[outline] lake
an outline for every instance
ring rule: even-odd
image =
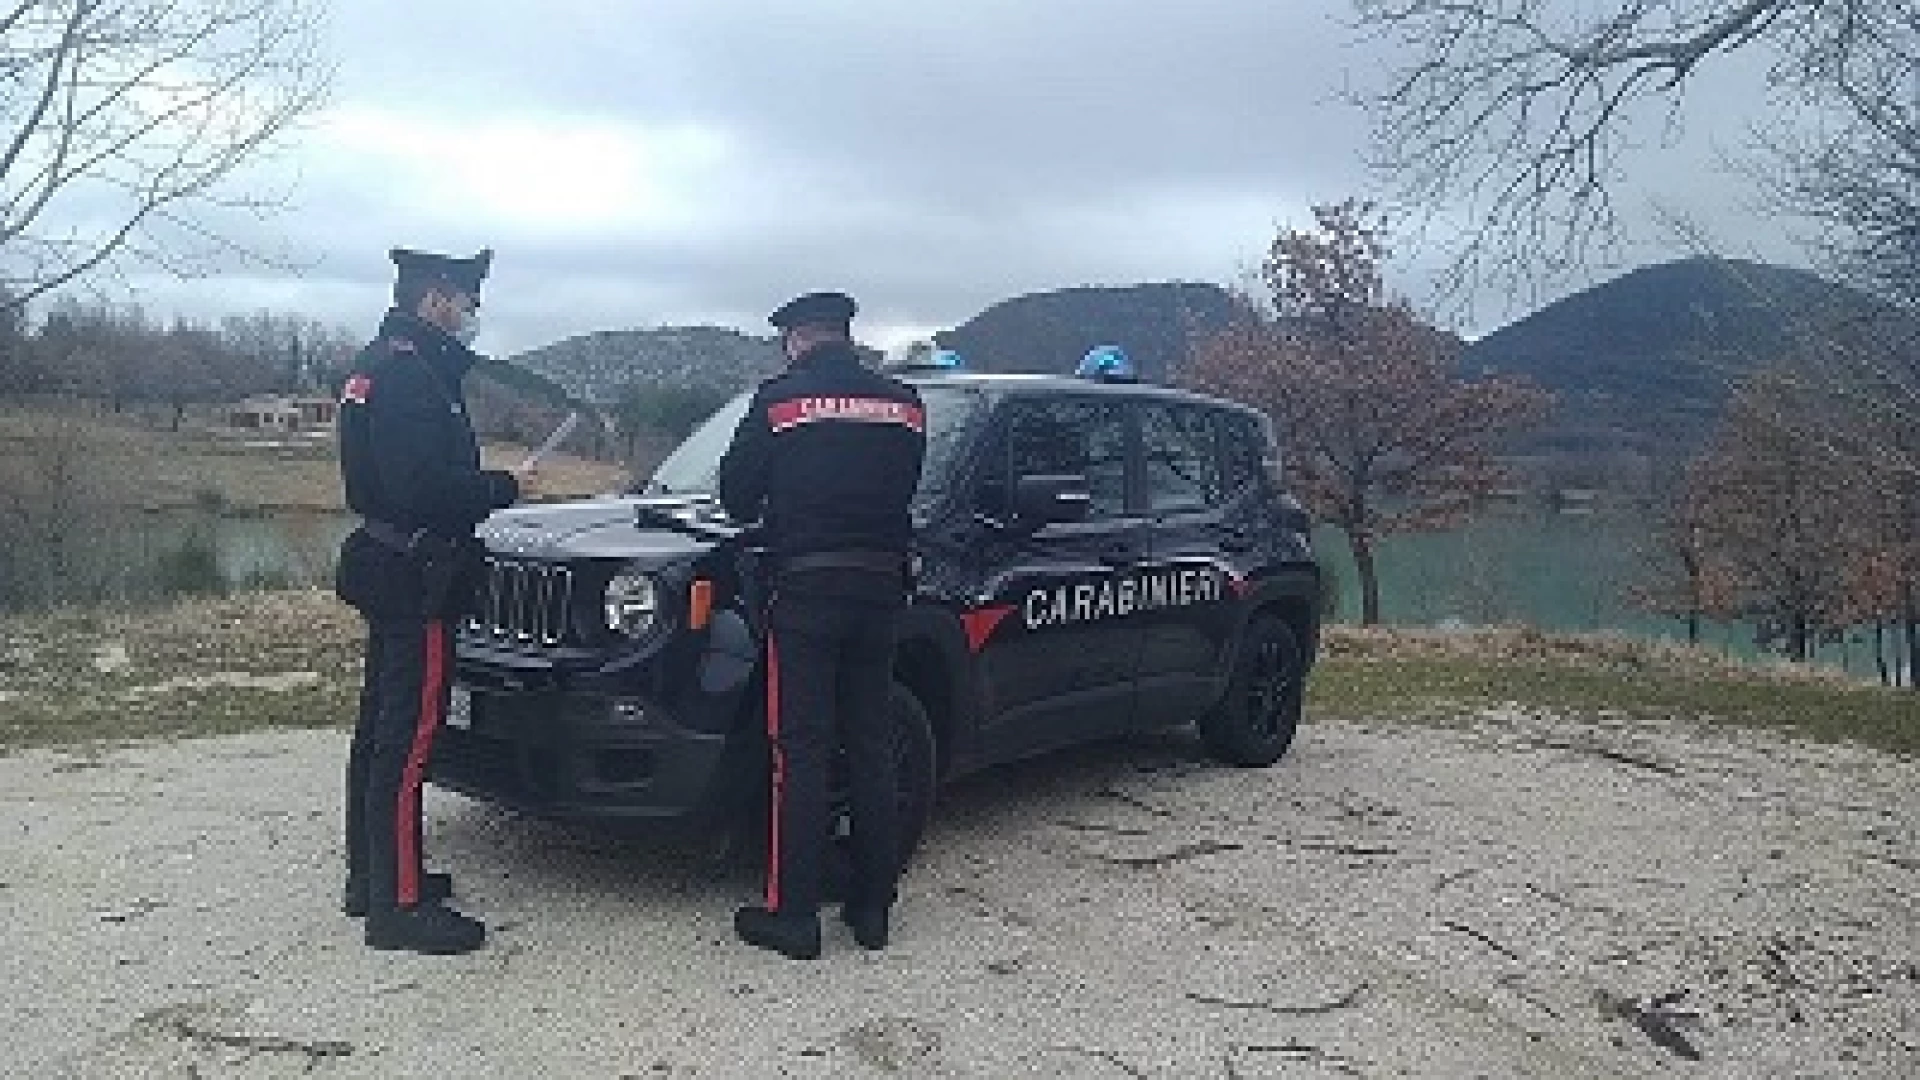
[[[1395,536],[1383,539],[1379,553],[1383,617],[1390,624],[1429,627],[1464,627],[1522,623],[1550,631],[1617,631],[1648,638],[1685,640],[1685,623],[1647,614],[1631,605],[1627,592],[1643,573],[1636,545],[1644,527],[1627,511],[1560,513],[1528,506],[1501,506],[1486,511],[1462,528],[1443,533]],[[230,516],[207,512],[171,511],[158,513],[124,512],[73,531],[58,558],[30,543],[9,545],[7,563],[0,563],[0,609],[53,604],[148,603],[169,593],[220,587],[329,586],[338,543],[352,527],[352,518],[336,513],[281,513],[265,516]],[[1358,590],[1349,551],[1339,534],[1323,528],[1315,536],[1321,558],[1342,587],[1339,619],[1357,620]],[[1870,632],[1820,648],[1820,659],[1866,676],[1875,673]],[[1703,627],[1703,644],[1743,658],[1759,655],[1751,626],[1710,623]]]
[[[1377,557],[1383,622],[1433,628],[1524,624],[1551,631],[1615,631],[1638,637],[1686,641],[1686,622],[1651,614],[1631,604],[1630,590],[1650,576],[1640,545],[1647,524],[1632,512],[1618,509],[1566,512],[1521,505],[1499,505],[1484,511],[1463,527],[1441,533],[1389,536],[1380,541]],[[1348,545],[1339,532],[1322,527],[1314,538],[1322,563],[1339,578],[1342,620],[1357,621],[1360,607],[1358,583]],[[1816,660],[1863,675],[1878,677],[1870,628],[1816,649]],[[1701,645],[1749,660],[1763,655],[1751,624],[1706,622],[1701,625]]]

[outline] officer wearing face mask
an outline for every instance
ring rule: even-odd
[[[364,682],[347,771],[345,911],[365,919],[364,942],[377,949],[446,954],[469,952],[484,943],[484,925],[446,906],[453,888],[447,875],[425,873],[421,853],[421,794],[423,773],[450,697],[453,625],[465,614],[481,553],[473,531],[491,512],[515,503],[520,489],[514,473],[483,470],[461,383],[478,358],[470,346],[491,251],[467,259],[396,249],[394,301],[374,340],[358,354],[340,395],[339,444],[346,503],[363,521],[343,542],[336,578],[337,595],[360,612],[368,626]]]

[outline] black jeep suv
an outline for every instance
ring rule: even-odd
[[[1293,741],[1319,633],[1319,579],[1301,506],[1280,489],[1270,427],[1257,411],[1191,393],[1109,379],[905,372],[928,406],[929,446],[916,512],[915,592],[898,641],[894,693],[908,852],[917,844],[939,783],[957,775],[1074,743],[1147,728],[1194,723],[1212,754],[1237,766],[1271,765]],[[747,823],[766,797],[768,762],[760,672],[760,579],[754,535],[721,513],[713,498],[718,462],[748,401],[744,393],[709,419],[666,459],[642,491],[616,498],[517,508],[496,514],[480,531],[490,555],[477,614],[460,628],[454,706],[436,744],[430,774],[440,786],[547,818],[614,823]]]

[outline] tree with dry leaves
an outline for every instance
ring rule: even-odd
[[[1858,503],[1849,525],[1847,622],[1873,625],[1878,643],[1890,623],[1904,640],[1908,671],[1920,670],[1920,317],[1897,308],[1876,307],[1818,323],[1813,332],[1800,335],[1790,350],[1743,394],[1741,424],[1750,431],[1765,428],[1822,460],[1834,483]]]
[[[1275,419],[1291,477],[1315,515],[1340,529],[1351,547],[1361,587],[1363,623],[1381,620],[1375,545],[1384,535],[1457,526],[1505,477],[1495,454],[1505,438],[1544,419],[1552,397],[1529,380],[1509,377],[1467,379],[1460,371],[1461,340],[1426,323],[1404,299],[1389,295],[1383,275],[1388,254],[1385,231],[1372,205],[1352,199],[1315,208],[1313,228],[1280,230],[1261,269],[1265,298],[1248,298],[1249,315],[1239,326],[1198,340],[1184,376],[1191,385],[1259,407]]]
[[[1657,477],[1645,505],[1647,527],[1636,546],[1644,577],[1629,588],[1628,597],[1637,606],[1652,613],[1685,621],[1689,643],[1700,643],[1704,621],[1737,617],[1739,610],[1738,588],[1729,568],[1719,556],[1711,514],[1718,497],[1712,486],[1717,478],[1704,460],[1695,460],[1669,476]]]
[[[319,55],[318,5],[312,0],[0,0],[0,239],[0,301],[19,307],[89,276],[141,266],[191,274],[230,254],[258,252],[234,240],[225,214],[256,216],[276,206],[276,199],[232,187],[244,166],[266,154],[320,104],[329,74]]]
[[[1859,615],[1857,572],[1863,558],[1875,549],[1876,538],[1871,525],[1876,492],[1859,484],[1835,458],[1778,423],[1780,384],[1764,374],[1747,381],[1733,398],[1722,426],[1697,468],[1706,479],[1700,498],[1714,559],[1730,573],[1739,592],[1738,613],[1749,619],[1790,658],[1806,661],[1822,636],[1848,628]]]
[[[1875,652],[1883,682],[1894,682],[1897,670],[1905,669],[1907,687],[1920,689],[1920,474],[1884,467],[1856,477],[1850,486],[1857,494],[1860,508],[1854,525],[1861,539],[1849,554],[1847,583],[1848,617],[1851,624],[1872,626]],[[1920,452],[1920,428],[1897,435],[1905,444],[1894,449],[1910,454]],[[1889,635],[1903,663],[1889,666],[1886,653]]]

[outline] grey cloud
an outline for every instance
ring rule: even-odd
[[[1303,223],[1307,204],[1363,191],[1364,118],[1338,101],[1344,83],[1376,73],[1379,57],[1349,46],[1347,0],[1046,0],[978,0],[938,6],[870,0],[741,3],[736,0],[545,0],[541,3],[339,0],[332,16],[344,63],[337,97],[344,107],[399,109],[440,120],[452,134],[487,117],[541,117],[658,129],[686,124],[716,135],[732,156],[672,220],[560,232],[451,205],[412,210],[393,178],[356,172],[351,162],[309,162],[296,209],[264,227],[315,266],[297,288],[264,276],[204,285],[153,284],[155,298],[204,311],[294,300],[321,316],[364,323],[385,299],[387,247],[398,243],[500,251],[482,342],[510,352],[590,329],[708,320],[761,332],[765,310],[796,290],[831,285],[861,294],[870,328],[952,325],[1007,295],[1048,287],[1172,278],[1229,280],[1260,253],[1280,220]],[[1649,182],[1717,208],[1700,152],[1689,152],[1649,167]]]

